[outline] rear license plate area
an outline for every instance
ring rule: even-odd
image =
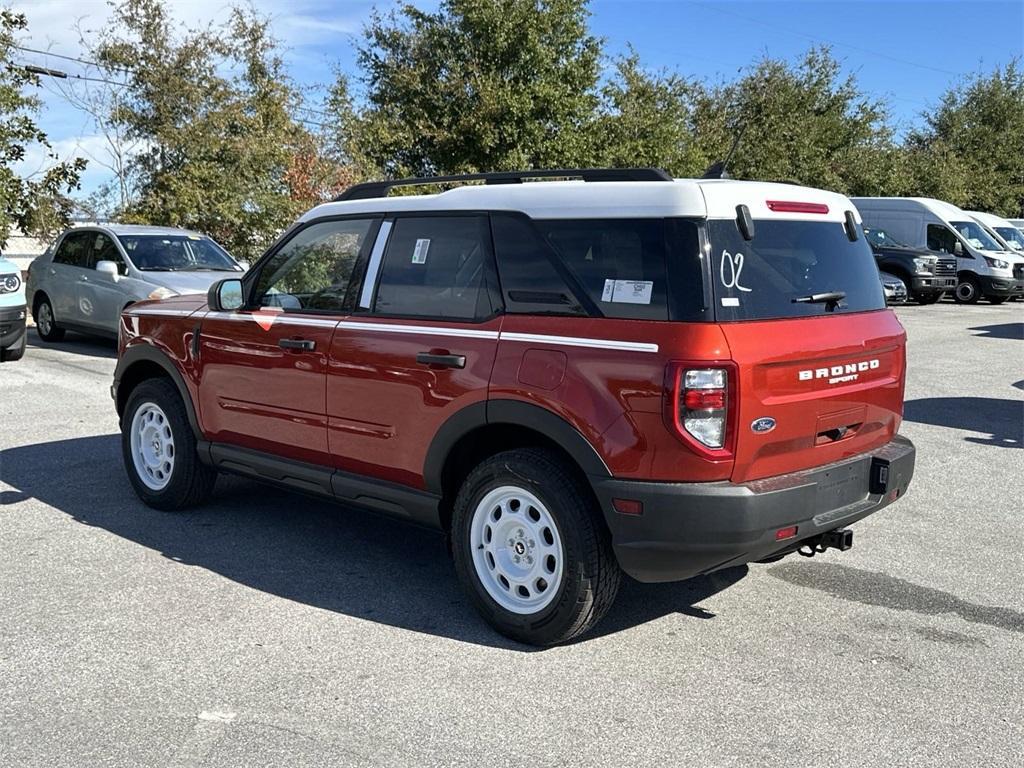
[[[829,469],[819,475],[816,490],[816,508],[823,511],[847,506],[866,498],[869,492],[870,472],[870,461],[860,460],[837,466]]]

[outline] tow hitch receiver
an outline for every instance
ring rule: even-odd
[[[853,531],[849,529],[836,529],[811,538],[803,542],[798,550],[799,554],[806,557],[812,557],[816,554],[822,553],[831,548],[843,551],[851,549],[853,545]]]

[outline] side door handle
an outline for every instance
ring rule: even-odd
[[[459,355],[443,353],[438,354],[427,352],[419,352],[416,357],[417,363],[433,367],[465,368],[466,360],[465,355]]]
[[[303,351],[314,351],[317,343],[313,340],[303,339],[284,338],[279,340],[278,345],[281,349]]]

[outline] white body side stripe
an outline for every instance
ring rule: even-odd
[[[338,323],[338,327],[352,330],[373,331],[387,333],[412,333],[426,335],[471,338],[498,339],[499,333],[495,331],[439,327],[435,326],[402,325],[398,324],[351,321],[342,321]]]
[[[306,324],[319,327],[336,327],[350,330],[386,333],[402,333],[460,338],[472,338],[612,350],[648,353],[657,353],[660,347],[654,343],[637,342],[618,340],[511,332],[503,332],[465,328],[457,328],[358,321],[337,321],[299,316],[288,313],[274,313],[274,320],[292,324]],[[207,316],[211,318],[245,321],[256,321],[253,313],[210,312]],[[177,312],[147,309],[138,312],[139,316],[158,314],[188,315],[195,311]]]
[[[547,344],[613,350],[653,353],[657,353],[659,349],[658,345],[653,343],[634,342],[618,340],[557,336],[537,334],[502,332],[501,339],[508,341],[530,342]]]

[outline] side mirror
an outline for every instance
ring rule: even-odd
[[[234,311],[239,309],[244,305],[242,282],[237,279],[228,279],[219,280],[210,287],[207,297],[209,309],[213,311]]]
[[[953,254],[958,257],[962,257],[964,254],[964,249],[962,243],[958,240],[954,242],[953,250]]]
[[[118,267],[116,262],[108,260],[101,260],[96,263],[95,270],[96,272],[110,277],[116,283],[120,276]]]

